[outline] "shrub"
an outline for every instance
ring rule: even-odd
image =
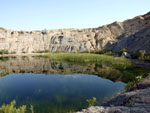
[[[125,90],[127,91],[137,83],[134,81],[130,82],[128,82],[125,86]]]
[[[10,104],[6,105],[2,105],[0,108],[0,113],[25,113],[26,109],[26,106],[25,105],[21,106],[18,108],[15,107],[16,103],[16,101],[12,101]]]
[[[150,56],[145,56],[145,60],[148,61],[150,61]]]
[[[144,59],[146,51],[144,50],[140,50],[139,53],[139,58],[140,60],[144,60],[145,58]]]
[[[0,54],[8,54],[9,53],[8,50],[0,50]]]
[[[106,55],[112,55],[113,54],[112,51],[109,51],[104,54]]]
[[[140,81],[150,75],[148,74],[150,73],[147,73],[142,75],[136,76],[134,80],[126,84],[125,89],[126,91],[130,90],[133,86],[139,83]]]
[[[92,99],[88,99],[86,100],[88,104],[88,106],[95,106],[97,102],[96,98],[94,96]]]

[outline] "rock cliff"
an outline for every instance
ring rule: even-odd
[[[0,28],[0,50],[8,50],[10,54],[11,53],[15,53],[19,54],[24,53],[31,53],[41,51],[48,50],[51,52],[80,52],[100,49],[111,49],[115,51],[117,51],[123,48],[127,48],[129,51],[134,53],[140,50],[146,50],[148,53],[150,50],[150,12],[147,14],[135,17],[135,18],[127,20],[123,22],[114,22],[114,23],[97,28],[83,29],[64,29],[54,30],[32,31],[17,31],[7,30],[3,28]]]

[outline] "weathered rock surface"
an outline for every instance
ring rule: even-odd
[[[9,51],[10,53],[14,53],[14,52],[18,54],[25,53],[30,53],[44,50],[48,50],[51,52],[80,52],[89,50],[100,49],[98,50],[110,48],[114,50],[115,51],[117,51],[123,48],[127,48],[130,51],[134,53],[140,50],[146,50],[148,53],[150,50],[150,13],[145,14],[147,15],[138,16],[132,19],[124,21],[125,22],[117,22],[97,28],[89,29],[66,29],[54,30],[32,31],[17,31],[7,30],[3,28],[0,28],[0,50],[4,49]]]
[[[95,106],[85,109],[84,109],[81,111],[76,113],[150,113],[150,77],[148,78],[147,78],[138,84],[141,87],[137,87],[133,89],[129,92],[124,93],[119,95],[120,96],[117,96],[111,100],[103,104],[102,106],[98,106],[94,107]]]

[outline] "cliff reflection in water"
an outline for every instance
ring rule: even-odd
[[[32,73],[55,74],[60,74],[64,75],[77,73],[90,74],[97,75],[101,77],[109,79],[113,81],[120,81],[127,82],[130,80],[134,79],[134,76],[133,69],[127,68],[126,67],[122,68],[117,68],[110,66],[109,66],[106,64],[93,64],[95,63],[89,64],[76,64],[59,61],[55,61],[53,60],[40,57],[18,57],[14,58],[1,58],[0,63],[0,75],[3,76],[10,74],[17,73]]]

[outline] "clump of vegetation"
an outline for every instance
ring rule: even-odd
[[[21,106],[18,108],[15,107],[16,103],[16,101],[12,101],[10,104],[6,105],[2,105],[0,108],[0,113],[25,113],[26,109],[26,106],[25,105]]]
[[[88,104],[88,106],[95,106],[97,103],[97,101],[95,97],[91,98],[93,99],[88,99],[86,100]]]
[[[148,53],[147,54],[145,50],[140,50],[138,54],[137,53],[136,58],[140,59],[138,60],[150,61],[150,52]]]
[[[9,53],[8,50],[0,50],[0,54],[8,54]]]
[[[144,50],[140,50],[139,53],[139,58],[140,60],[144,60],[145,59],[145,55],[146,51]]]
[[[148,56],[145,56],[145,61],[149,61],[150,63],[150,55],[146,55]]]
[[[127,91],[131,89],[132,87],[138,83],[143,79],[148,76],[150,75],[148,74],[144,74],[142,75],[136,76],[134,80],[128,83],[127,84],[125,87],[126,92]]]
[[[112,51],[109,51],[104,54],[106,55],[113,55]]]
[[[51,51],[47,50],[39,50],[35,53],[49,53]]]
[[[31,113],[34,113],[34,108],[32,104],[30,107]]]
[[[89,62],[94,63],[92,62],[96,63],[100,63],[104,62],[102,63],[106,62],[108,63],[121,65],[128,66],[130,65],[130,60],[121,58],[113,57],[114,56],[101,55],[95,54],[79,53],[52,53],[44,56],[47,58],[50,58],[56,60],[61,60],[69,62],[80,62],[80,63],[84,62],[88,63],[86,62],[91,63]]]
[[[9,60],[9,57],[0,57],[0,61],[1,61],[5,62]]]
[[[137,83],[134,81],[130,82],[128,82],[125,87],[126,92],[127,91]]]

